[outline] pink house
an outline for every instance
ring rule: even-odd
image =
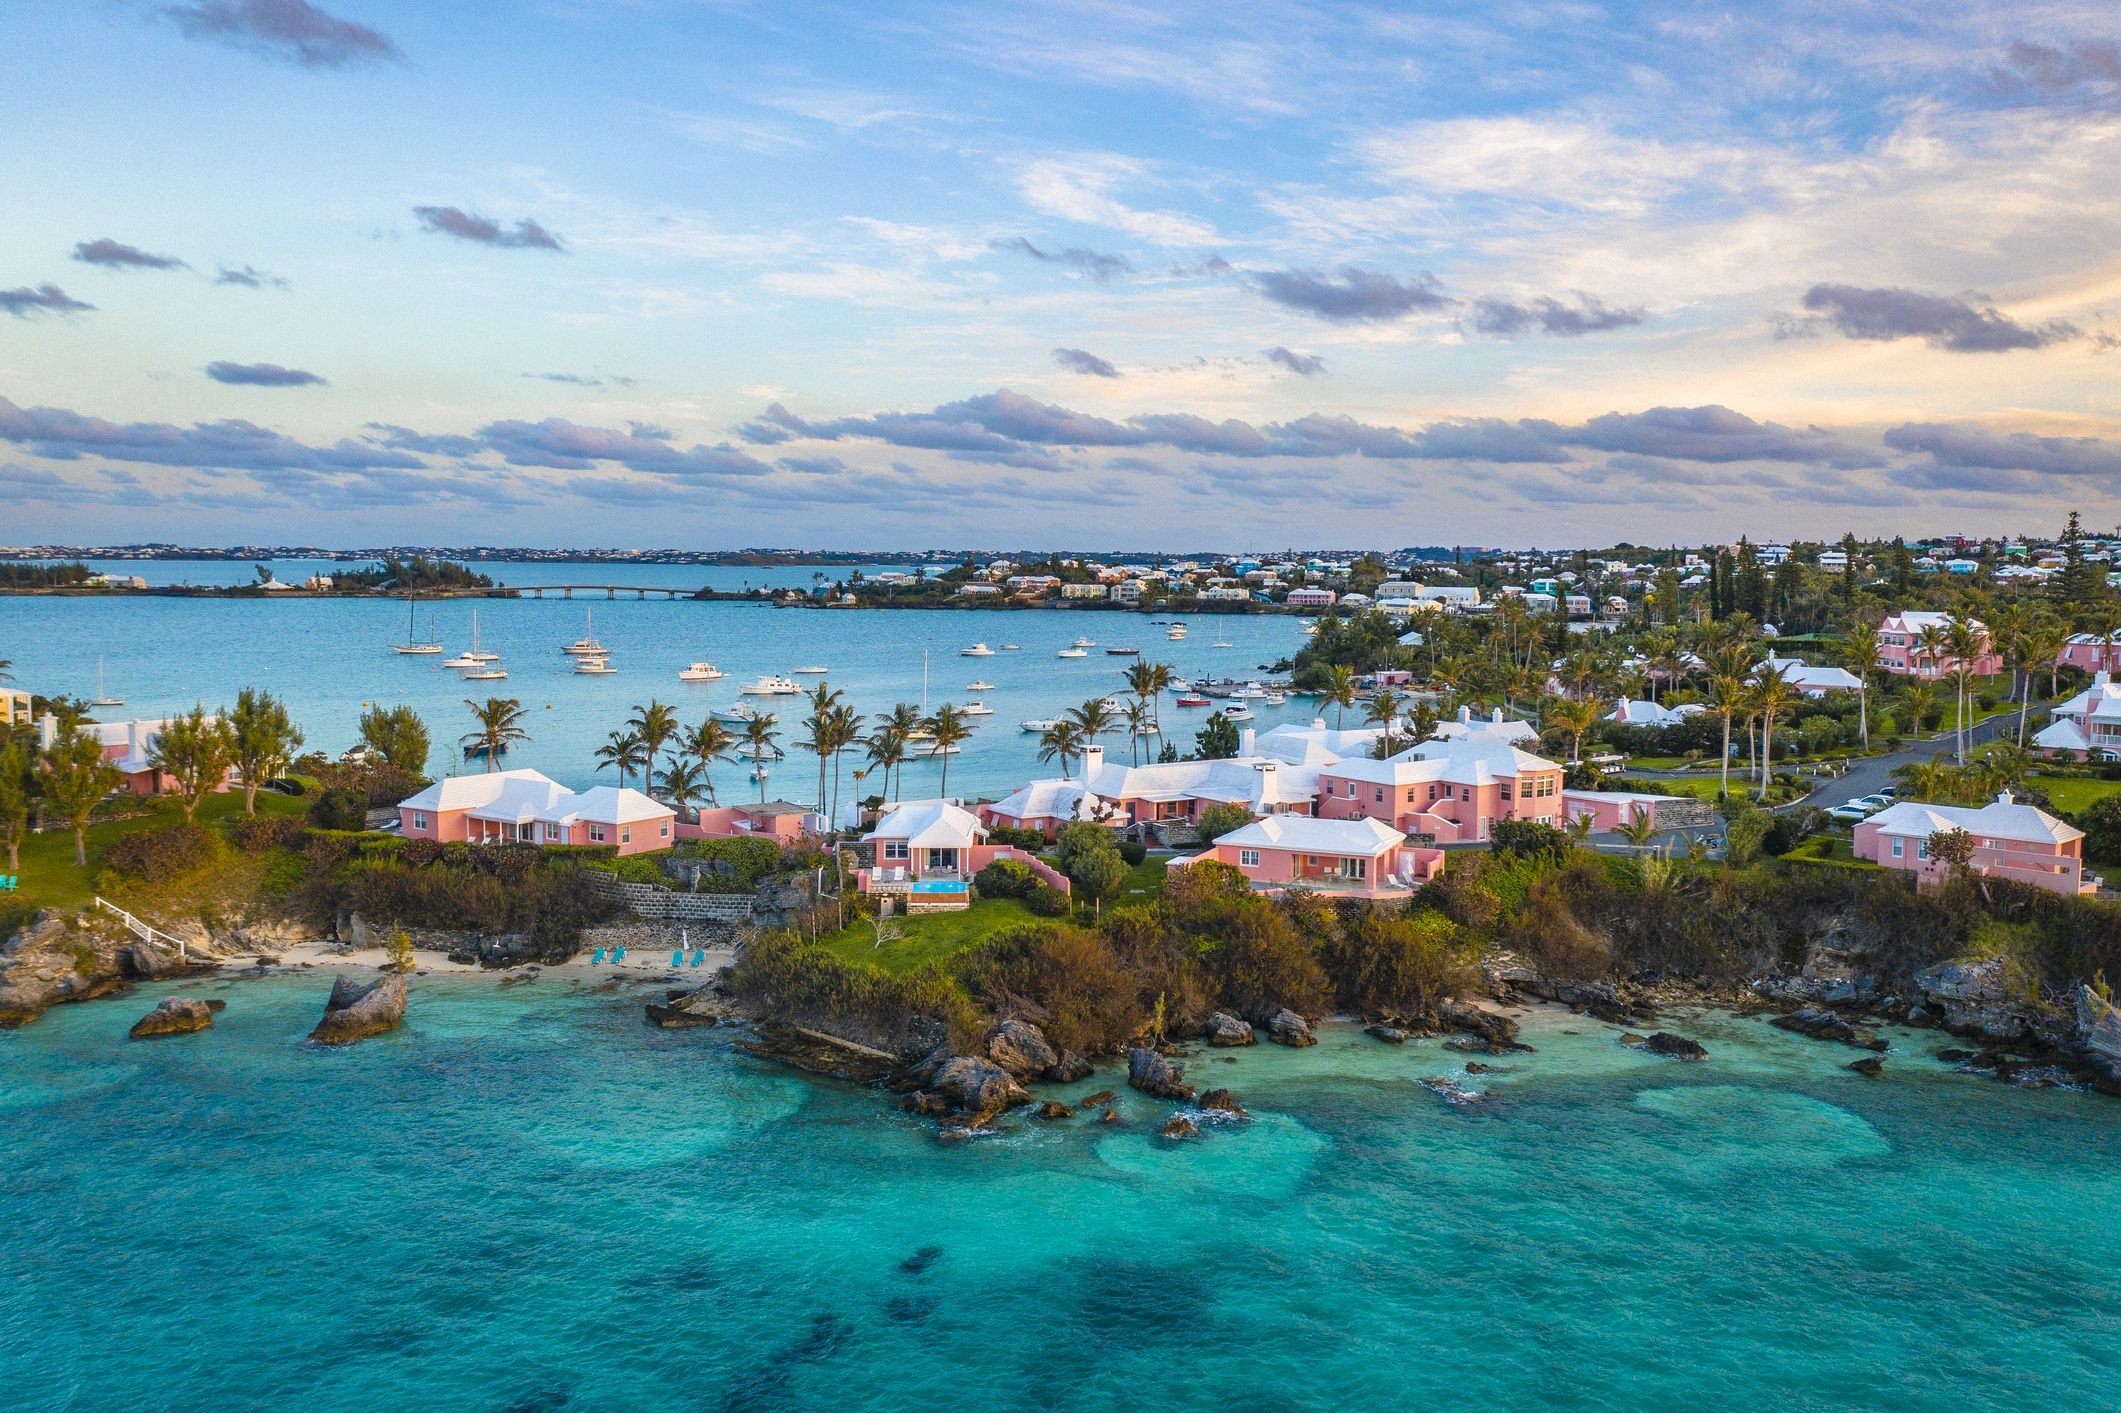
[[[2102,880],[2083,874],[2082,849],[2083,832],[2030,805],[2017,804],[2007,791],[1979,809],[1903,801],[1856,825],[1854,832],[1854,855],[1887,868],[1912,872],[1925,882],[1942,876],[1945,866],[1931,856],[1930,843],[1936,833],[1957,829],[1973,836],[1972,871],[1991,877],[2009,878],[2062,893],[2096,893]]]
[[[2051,759],[2121,761],[2121,684],[2116,684],[2105,670],[2095,672],[2093,681],[2083,690],[2053,708],[2054,720],[2033,737],[2033,747]]]
[[[914,905],[961,907],[969,903],[970,882],[980,871],[997,860],[1009,859],[1025,864],[1040,880],[1064,893],[1070,892],[1069,880],[1044,862],[1012,846],[987,843],[987,828],[968,810],[947,800],[929,800],[897,804],[864,839],[873,851],[873,864],[856,872],[857,884],[861,892],[907,894]]]
[[[801,842],[804,837],[818,834],[816,812],[803,805],[780,801],[702,808],[694,822],[678,821],[675,831],[679,839],[749,837],[768,838],[785,848]]]
[[[1561,822],[1563,767],[1502,742],[1473,735],[1423,743],[1383,761],[1352,756],[1318,768],[1316,814],[1330,820],[1368,819],[1382,822],[1404,833],[1430,835],[1439,842],[1486,841],[1496,818],[1527,819],[1552,825]]]
[[[570,791],[535,770],[521,769],[443,778],[399,805],[401,836],[451,842],[610,846],[624,856],[672,847],[675,837],[675,812],[637,790],[602,786],[580,793]]]
[[[1593,832],[1608,833],[1646,817],[1654,822],[1660,806],[1670,802],[1672,797],[1636,793],[1568,790],[1563,793],[1563,815],[1570,823],[1589,815]]]
[[[1264,818],[1218,838],[1205,853],[1171,861],[1174,868],[1215,861],[1235,868],[1259,891],[1280,892],[1299,887],[1371,899],[1402,897],[1441,873],[1445,857],[1441,849],[1408,846],[1405,834],[1374,818],[1327,819],[1285,815]]]
[[[2121,632],[2103,641],[2099,635],[2084,633],[2070,636],[2056,658],[2057,666],[2072,666],[2088,672],[2110,672],[2121,659]]]
[[[161,795],[174,786],[174,780],[154,768],[150,758],[165,722],[158,719],[108,723],[84,722],[77,729],[97,739],[103,761],[117,768],[125,777],[122,788],[137,796]],[[47,749],[58,741],[58,718],[49,712],[39,722],[40,744]],[[225,792],[241,778],[232,767],[225,779],[214,787],[216,793]]]
[[[1932,611],[1905,611],[1886,617],[1877,630],[1880,668],[1897,675],[1934,679],[1949,676],[1956,670],[1956,660],[1948,652],[1926,653],[1921,649],[1920,640],[1925,629],[1934,627],[1941,633],[1949,628],[1949,614]],[[1973,625],[1980,634],[1982,649],[1971,665],[1975,675],[1994,675],[2002,670],[2002,660],[1984,626],[1975,619]]]
[[[1255,814],[1312,812],[1316,772],[1295,763],[1255,754],[1250,730],[1245,731],[1239,757],[1216,760],[1191,760],[1137,765],[1106,762],[1102,746],[1084,750],[1081,780],[1036,780],[1002,800],[980,807],[980,818],[985,824],[1037,829],[1052,837],[1065,824],[1085,819],[1121,827],[1155,823],[1195,823],[1207,807],[1217,804],[1238,804]]]

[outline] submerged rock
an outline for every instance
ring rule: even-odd
[[[1708,1059],[1708,1052],[1696,1041],[1670,1032],[1658,1031],[1649,1036],[1643,1046],[1650,1052],[1686,1061],[1698,1061]]]
[[[1205,1112],[1226,1114],[1238,1117],[1247,1117],[1247,1112],[1228,1088],[1215,1088],[1202,1093],[1197,1102],[1199,1108]]]
[[[1404,1045],[1409,1040],[1409,1031],[1398,1027],[1380,1023],[1366,1026],[1364,1032],[1385,1043],[1396,1045]]]
[[[190,1033],[210,1028],[215,1014],[225,1008],[227,1002],[217,999],[206,1000],[174,997],[164,999],[151,1011],[134,1024],[129,1031],[129,1038],[150,1038]]]
[[[1514,1020],[1483,1008],[1462,1003],[1448,1002],[1438,1007],[1438,1020],[1444,1027],[1476,1037],[1482,1044],[1478,1047],[1448,1042],[1450,1048],[1496,1054],[1529,1051],[1530,1047],[1517,1042],[1518,1026]]]
[[[1042,1120],[1053,1121],[1072,1119],[1075,1115],[1075,1110],[1063,1103],[1053,1100],[1047,1100],[1040,1105],[1036,1115]]]
[[[1874,1079],[1882,1076],[1884,1064],[1882,1059],[1874,1055],[1850,1062],[1848,1068],[1860,1075]]]
[[[1816,1007],[1807,1007],[1786,1015],[1771,1018],[1769,1023],[1776,1027],[1816,1039],[1849,1045],[1857,1048],[1883,1052],[1888,1044],[1868,1030],[1855,1026],[1834,1012]]]
[[[1294,1048],[1301,1048],[1315,1045],[1318,1041],[1308,1022],[1300,1015],[1291,1010],[1285,1008],[1276,1012],[1267,1022],[1268,1038],[1276,1043]]]
[[[1196,1137],[1199,1131],[1197,1125],[1184,1115],[1174,1115],[1164,1126],[1160,1133],[1162,1138],[1178,1141]]]
[[[1173,1061],[1148,1048],[1135,1047],[1128,1050],[1129,1086],[1154,1097],[1191,1102],[1195,1091],[1182,1083],[1186,1067],[1183,1062]]]
[[[1501,1068],[1476,1061],[1468,1063],[1465,1067],[1467,1075],[1483,1075],[1501,1073]]]
[[[1114,1103],[1118,1097],[1113,1090],[1105,1089],[1086,1096],[1078,1101],[1076,1108],[1085,1109],[1102,1106],[1108,1106]]]
[[[336,978],[324,1014],[309,1036],[310,1041],[328,1045],[344,1044],[397,1028],[403,1017],[407,999],[407,984],[403,974],[393,973],[365,986],[348,975]]]
[[[1255,1034],[1252,1026],[1240,1018],[1227,1012],[1217,1011],[1208,1018],[1205,1028],[1205,1037],[1211,1046],[1226,1048],[1248,1046],[1255,1044]]]

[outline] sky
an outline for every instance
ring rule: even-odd
[[[653,0],[47,0],[0,15],[0,543],[453,544],[691,548],[1182,547],[1655,544],[1871,534],[2054,532],[2071,508],[2099,527],[2121,523],[2121,11],[2101,3],[1395,4]]]

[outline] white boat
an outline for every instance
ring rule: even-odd
[[[1086,648],[1096,646],[1095,641],[1090,639],[1085,636],[1078,636],[1073,642],[1072,646],[1080,648]]]
[[[1283,693],[1276,691],[1271,691],[1264,697],[1264,704],[1273,707],[1285,706],[1286,698]]]
[[[742,695],[765,696],[798,695],[802,690],[799,685],[786,676],[768,674],[740,687],[739,691]]]
[[[740,726],[748,724],[752,720],[770,715],[747,703],[741,703],[730,709],[716,710],[710,713],[713,718],[726,724]]]
[[[951,745],[929,744],[917,750],[914,754],[930,757],[956,754],[960,753],[962,748],[957,745]]]
[[[1245,684],[1231,693],[1233,699],[1246,700],[1262,700],[1270,694],[1255,681],[1249,681]]]
[[[478,669],[484,665],[482,661],[466,652],[439,664],[444,667],[469,671]]]
[[[434,631],[433,616],[431,612],[430,640],[422,641],[415,638],[413,625],[414,601],[408,598],[408,633],[406,643],[390,645],[393,652],[404,655],[438,655],[443,649]]]
[[[485,681],[506,679],[509,674],[505,669],[491,665],[482,665],[478,669],[464,672],[461,680],[470,681]]]
[[[829,671],[829,667],[821,665],[805,665],[791,668],[791,675],[826,675]]]
[[[959,708],[959,715],[967,717],[978,717],[993,716],[993,709],[978,701],[971,701]]]
[[[1057,719],[1034,718],[1019,722],[1021,731],[1032,733],[1044,733],[1059,724]]]
[[[616,673],[617,669],[610,665],[608,658],[600,657],[581,656],[576,659],[573,669],[576,674],[591,675],[607,675]]]
[[[1217,649],[1229,649],[1235,645],[1227,641],[1219,640],[1211,644],[1211,647]]]
[[[472,647],[462,652],[457,656],[444,662],[443,666],[458,669],[471,670],[499,660],[500,655],[480,650],[476,610],[472,610]]]
[[[585,635],[571,644],[563,645],[560,650],[564,654],[575,656],[608,656],[608,650],[593,636],[593,610],[585,609]]]
[[[968,657],[986,657],[994,655],[994,650],[983,642],[979,642],[962,650],[960,655]]]
[[[1187,628],[1181,624],[1173,624],[1168,627],[1166,635],[1168,639],[1176,641],[1185,639],[1187,635]]]
[[[1252,719],[1253,714],[1249,708],[1240,703],[1236,703],[1224,708],[1221,714],[1226,718],[1233,721],[1243,721]]]
[[[1087,651],[1081,647],[1067,647],[1058,651],[1056,657],[1066,659],[1079,659],[1088,657]]]
[[[982,679],[966,684],[964,689],[968,692],[983,692],[996,690],[995,685]]]
[[[1000,651],[1008,652],[1020,650],[1020,646],[1013,643],[1004,643]]]
[[[124,699],[112,697],[107,694],[104,679],[104,658],[99,654],[98,663],[98,678],[97,695],[89,704],[96,707],[111,707],[124,705]]]
[[[711,662],[699,661],[690,664],[678,673],[678,680],[685,682],[704,682],[718,680],[727,675],[714,666]]]

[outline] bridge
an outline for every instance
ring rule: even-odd
[[[422,599],[477,597],[522,597],[541,598],[549,591],[569,600],[578,592],[591,593],[602,591],[607,599],[616,599],[621,593],[630,594],[640,601],[654,594],[669,600],[694,598],[701,591],[693,588],[603,584],[544,584],[540,585],[497,585],[486,587],[455,586],[406,591],[392,590],[394,597]]]

